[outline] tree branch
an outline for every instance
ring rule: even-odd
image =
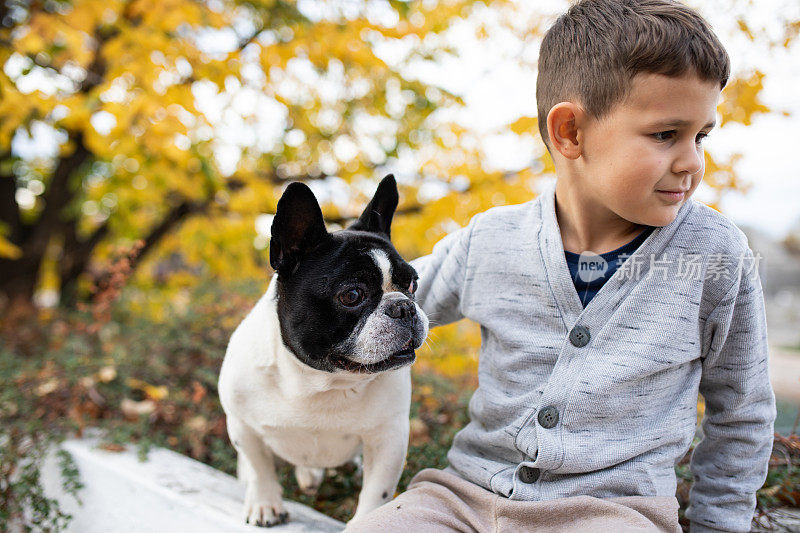
[[[184,200],[178,204],[173,206],[170,210],[160,222],[152,228],[148,235],[143,239],[144,244],[139,253],[131,262],[131,269],[134,270],[142,260],[160,241],[164,236],[175,228],[189,215],[205,211],[211,203],[213,197],[209,197],[202,201],[196,202],[188,200]]]
[[[336,224],[342,226],[346,225],[347,223],[355,221],[359,215],[353,216],[325,217],[325,222],[329,224]],[[418,204],[395,210],[394,216],[401,215],[413,214],[421,212],[424,206]]]

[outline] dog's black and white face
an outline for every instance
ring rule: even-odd
[[[390,226],[398,200],[397,186],[391,174],[382,180],[373,198],[357,222],[346,229],[331,234],[326,231],[319,204],[310,189],[302,183],[292,183],[280,199],[272,226],[272,239],[270,245],[270,263],[278,273],[278,314],[283,342],[298,359],[316,369],[331,372],[341,371],[371,373],[393,369],[414,362],[416,350],[427,336],[428,319],[414,301],[417,273],[397,252],[390,241]]]

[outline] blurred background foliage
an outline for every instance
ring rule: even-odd
[[[185,290],[200,280],[268,279],[266,259],[270,218],[283,187],[295,179],[310,183],[323,201],[326,218],[334,228],[351,221],[386,170],[402,166],[411,172],[398,172],[402,201],[396,223],[396,245],[408,258],[423,254],[442,236],[489,206],[526,201],[535,195],[537,179],[552,174],[553,166],[539,139],[527,165],[511,169],[487,169],[484,139],[453,119],[453,110],[463,105],[461,97],[424,81],[418,73],[441,64],[459,51],[446,36],[452,27],[471,21],[475,40],[501,31],[521,49],[534,47],[542,33],[543,15],[522,17],[514,2],[462,0],[410,2],[390,1],[341,2],[129,0],[4,0],[0,5],[0,268],[0,299],[22,307],[35,301],[71,307],[88,297],[105,274],[112,249],[142,241],[141,251],[133,260],[132,286],[140,289],[139,311],[161,320],[177,305],[186,305]],[[754,114],[771,111],[760,101],[764,73],[736,71],[719,107],[722,127],[732,122],[749,123]],[[721,159],[708,154],[706,182],[721,196],[742,187],[734,170],[737,154]],[[796,21],[786,20],[782,41],[758,32],[741,18],[738,29],[751,39],[773,40],[769,46],[788,46],[797,37]],[[520,116],[497,133],[536,138],[536,117]],[[45,137],[51,139],[54,153],[26,157],[19,145]],[[730,0],[731,8],[750,2]],[[474,21],[493,20],[494,27]]]
[[[534,51],[549,19],[510,0],[369,0],[344,2],[259,0],[0,0],[0,343],[5,460],[0,479],[12,479],[19,450],[31,445],[32,434],[98,425],[114,430],[117,439],[159,443],[231,471],[232,449],[226,440],[215,380],[229,334],[267,285],[269,227],[280,193],[291,180],[308,182],[321,201],[330,230],[344,227],[359,214],[379,179],[392,170],[398,177],[402,200],[392,229],[396,246],[407,259],[427,253],[442,236],[467,222],[472,215],[493,206],[527,201],[535,196],[539,181],[555,170],[538,136],[536,116],[517,116],[493,133],[530,139],[534,147],[525,166],[496,169],[486,165],[487,140],[455,118],[464,98],[428,81],[422,72],[439,69],[460,51],[450,32],[465,25],[478,42],[502,32],[524,68],[535,69]],[[434,330],[415,367],[415,395],[408,472],[442,464],[453,433],[464,423],[466,399],[474,384],[480,333],[474,324],[463,322]],[[722,128],[771,111],[762,101],[763,71],[734,72],[719,107]],[[797,37],[800,21],[779,17],[779,34],[749,25],[742,13],[753,8],[752,0],[722,1],[737,20],[736,31],[763,46],[788,48]],[[714,208],[727,193],[747,190],[735,173],[736,155],[706,154],[706,183],[715,192]],[[46,139],[53,150],[23,150]],[[343,519],[350,508],[345,505],[333,514]],[[12,502],[13,491],[1,483]]]

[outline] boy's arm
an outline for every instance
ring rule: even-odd
[[[464,288],[470,239],[478,216],[474,216],[467,226],[447,235],[435,244],[431,254],[414,259],[410,263],[417,272],[419,279],[415,300],[427,315],[431,326],[445,325],[463,318],[461,303]]]
[[[740,271],[736,280],[706,321],[704,339],[705,356],[699,389],[705,400],[705,415],[702,425],[704,437],[694,450],[690,464],[694,479],[686,516],[691,520],[691,533],[709,531],[750,531],[756,500],[755,493],[764,483],[773,442],[774,421],[776,415],[774,394],[769,380],[768,363],[769,359],[766,321],[762,288],[756,272]],[[752,252],[747,249],[744,265],[753,260]]]

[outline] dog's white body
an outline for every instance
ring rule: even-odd
[[[267,292],[234,332],[227,349],[219,380],[219,396],[227,417],[229,435],[239,454],[239,471],[247,486],[245,501],[245,519],[251,523],[276,524],[286,517],[281,501],[281,488],[275,473],[273,454],[295,465],[300,488],[313,490],[321,483],[324,468],[341,465],[363,452],[363,486],[353,520],[391,499],[402,471],[408,444],[411,385],[409,366],[374,374],[321,371],[306,365],[287,349],[282,340],[277,312],[276,291],[277,281],[274,276]]]

